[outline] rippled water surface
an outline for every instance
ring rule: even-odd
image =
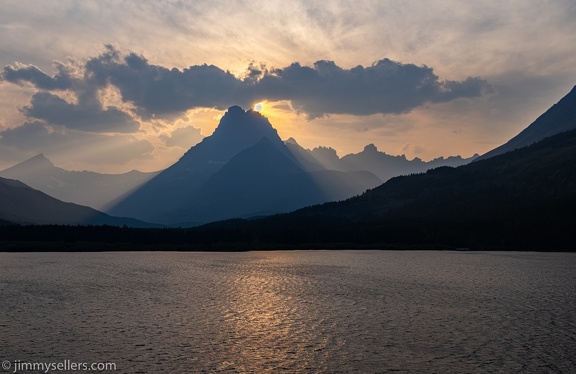
[[[42,361],[115,362],[119,372],[136,373],[185,372],[325,372],[329,373],[426,372],[510,373],[515,372],[576,372],[576,255],[563,253],[339,251],[280,251],[236,253],[0,253],[0,360]]]

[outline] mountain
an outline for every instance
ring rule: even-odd
[[[506,143],[494,149],[479,157],[478,160],[485,159],[491,157],[532,144],[545,138],[556,134],[571,130],[576,129],[576,85],[570,92],[521,132]]]
[[[203,228],[207,237],[212,231],[226,229],[242,238],[265,243],[281,243],[293,245],[331,243],[377,244],[381,247],[391,246],[426,247],[469,247],[491,249],[575,250],[576,234],[576,130],[555,135],[529,146],[487,159],[455,168],[441,167],[420,174],[396,177],[383,184],[360,195],[340,202],[332,202],[301,209],[294,212],[250,221],[231,221],[214,223]]]
[[[219,220],[232,217],[250,217],[294,210],[305,206],[333,200],[339,200],[349,197],[381,183],[379,179],[369,172],[346,173],[330,170],[306,171],[291,155],[282,144],[275,143],[264,137],[256,144],[240,152],[209,178],[198,193],[198,197],[184,209],[176,211],[169,219],[173,221],[191,220],[191,222]]]
[[[315,149],[320,149],[320,148],[329,150],[328,152],[333,151],[334,158],[333,163],[328,162],[320,157],[312,151],[304,148],[298,144],[294,138],[290,138],[284,142],[291,154],[304,169],[308,171],[329,170],[341,170],[340,160],[336,153],[336,151],[331,148],[321,147]]]
[[[158,174],[157,172],[147,173],[136,171],[120,174],[103,174],[87,171],[70,171],[57,167],[47,158],[42,153],[0,172],[0,177],[18,180],[57,199],[91,207],[97,209],[102,209],[111,201],[133,190]]]
[[[397,177],[359,196],[339,202],[326,203],[301,209],[297,211],[260,218],[226,220],[188,229],[170,228],[146,230],[100,227],[50,227],[46,228],[1,226],[13,219],[0,212],[0,240],[15,242],[33,240],[45,242],[67,240],[89,242],[92,248],[116,248],[151,248],[185,250],[226,250],[300,248],[453,249],[567,251],[576,251],[576,139],[576,130],[553,136],[527,147],[488,159],[455,168],[440,167],[421,174]],[[257,154],[273,157],[262,169],[272,168],[275,173],[278,165],[286,164],[286,171],[299,171],[279,155],[266,139],[238,154],[237,162]],[[18,250],[37,250],[37,246],[23,246],[17,243]],[[6,180],[0,180],[0,197],[6,196],[3,185]],[[83,244],[69,247],[69,250],[82,250],[86,248]],[[17,181],[7,181],[21,188],[28,188]],[[5,207],[6,201],[0,200],[0,207]],[[273,176],[283,178],[282,172]]]
[[[213,134],[205,138],[198,144],[189,149],[177,162],[166,169],[129,195],[113,203],[106,211],[112,214],[131,216],[153,221],[174,224],[184,222],[193,223],[189,217],[174,218],[175,212],[180,211],[194,203],[204,183],[233,157],[241,151],[255,144],[265,136],[275,143],[282,143],[276,132],[265,117],[254,111],[245,111],[236,105],[228,109]]]
[[[37,224],[90,225],[106,225],[140,227],[155,227],[153,225],[130,218],[114,217],[85,206],[60,201],[40,191],[34,189],[19,181],[10,179],[0,178],[0,221],[5,221],[22,224]]]
[[[369,190],[364,194],[341,203],[330,203],[308,209],[309,212],[340,216],[356,221],[364,221],[399,216],[452,216],[465,214],[467,216],[490,216],[496,211],[520,209],[549,200],[576,197],[576,131],[559,134],[552,138],[506,154],[455,168],[449,167],[440,167],[421,174],[397,177],[376,188]]]
[[[447,158],[441,157],[425,162],[418,158],[409,161],[404,155],[398,156],[389,155],[380,151],[372,144],[368,144],[361,153],[347,155],[341,158],[344,170],[367,170],[372,172],[384,181],[396,176],[423,172],[436,167],[445,166],[450,166],[454,167],[467,164],[475,159],[478,155],[475,155],[470,158],[463,158],[460,156],[452,156]]]
[[[327,147],[318,147],[311,150],[305,149],[297,144],[292,138],[285,142],[293,154],[299,159],[301,163],[308,165],[312,170],[316,170],[324,168],[346,172],[359,171],[367,171],[375,175],[380,179],[384,181],[397,176],[416,173],[420,173],[433,168],[441,166],[450,166],[455,167],[466,164],[474,160],[479,155],[475,155],[469,158],[463,158],[460,156],[453,156],[446,158],[442,157],[426,162],[418,158],[412,160],[408,160],[405,155],[396,156],[390,155],[380,151],[372,144],[366,145],[362,152],[355,154],[349,154],[339,158],[335,150]]]
[[[227,218],[270,214],[280,211],[288,211],[322,201],[324,203],[322,191],[317,187],[312,178],[305,172],[279,147],[267,138],[262,138],[259,142],[240,152],[209,178],[198,193],[198,198],[184,209],[174,213],[178,217],[207,222]]]
[[[175,163],[125,198],[119,200],[108,210],[111,214],[136,217],[148,221],[187,226],[208,222],[212,220],[236,217],[244,217],[281,212],[298,208],[314,203],[324,202],[337,198],[341,199],[355,195],[381,183],[380,179],[369,173],[346,173],[331,171],[316,163],[299,159],[281,139],[266,117],[255,111],[245,111],[237,105],[229,108],[213,134],[207,137],[188,151]]]

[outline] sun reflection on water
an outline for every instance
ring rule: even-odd
[[[292,371],[299,371],[322,367],[322,352],[328,342],[321,338],[321,334],[318,330],[322,321],[307,318],[309,305],[299,302],[301,290],[309,288],[305,283],[305,278],[292,276],[286,273],[286,268],[281,264],[275,266],[263,265],[243,269],[234,277],[229,277],[228,301],[222,315],[229,330],[229,339],[234,340],[227,364],[227,368],[243,371],[251,371],[257,368],[270,370],[281,368]]]

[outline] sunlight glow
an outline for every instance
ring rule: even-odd
[[[258,112],[261,112],[264,108],[264,102],[260,102],[255,104],[253,109]]]

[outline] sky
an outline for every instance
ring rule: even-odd
[[[81,0],[0,0],[0,170],[43,152],[55,165],[71,170],[90,170],[108,173],[161,170],[178,160],[186,150],[213,132],[226,108],[237,104],[248,110],[257,103],[284,140],[293,137],[305,148],[333,147],[340,156],[359,152],[371,142],[385,153],[429,160],[441,156],[482,154],[508,141],[576,86],[576,2],[572,0],[451,0],[303,1]]]

